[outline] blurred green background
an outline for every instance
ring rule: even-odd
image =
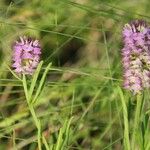
[[[102,150],[106,149],[113,150],[122,150],[123,127],[122,112],[119,97],[116,88],[117,86],[122,84],[121,52],[122,44],[122,29],[124,24],[136,19],[143,19],[149,22],[150,4],[150,0],[89,0],[29,0],[0,0],[0,150],[8,150],[12,149],[33,150],[37,149],[36,129],[33,123],[26,104],[22,85],[12,75],[6,66],[11,66],[12,52],[12,46],[18,37],[24,35],[39,39],[42,47],[42,58],[40,59],[44,61],[45,66],[52,61],[52,69],[48,74],[44,89],[36,106],[36,112],[42,123],[42,130],[50,144],[55,144],[57,140],[59,130],[63,125],[65,120],[73,117],[70,129],[69,140],[66,149],[71,150]]]

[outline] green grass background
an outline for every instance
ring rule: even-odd
[[[24,35],[33,37],[39,39],[42,47],[42,58],[44,65],[40,73],[41,76],[47,64],[52,62],[52,66],[47,75],[44,87],[35,107],[37,116],[41,120],[42,128],[42,132],[50,145],[56,146],[59,138],[63,141],[67,139],[63,149],[72,150],[123,150],[123,137],[124,127],[121,101],[118,92],[117,87],[122,85],[122,67],[121,63],[122,33],[123,25],[135,19],[143,19],[149,22],[150,18],[150,0],[87,0],[0,0],[0,150],[11,150],[15,149],[28,150],[36,150],[37,146],[36,129],[27,106],[22,85],[11,73],[6,67],[11,66],[12,50],[12,46],[15,40],[20,36]],[[132,126],[133,118],[133,112],[135,104],[131,102],[135,99],[127,92],[124,100],[128,101],[129,122]],[[149,116],[149,98],[148,93],[145,97],[146,113],[142,115],[144,119]],[[150,141],[149,132],[145,136],[145,140]],[[60,129],[62,129],[62,138],[60,135]],[[62,144],[58,149],[61,150]],[[37,85],[40,83],[38,79]]]

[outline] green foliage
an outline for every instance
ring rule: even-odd
[[[122,91],[122,79],[121,58],[122,39],[121,32],[124,24],[135,19],[143,19],[149,22],[150,17],[149,0],[136,1],[108,0],[62,0],[58,1],[54,0],[12,0],[0,0],[0,83],[0,149],[23,149],[36,150],[39,144],[42,150],[46,149],[55,150],[92,150],[101,150],[130,149],[131,144],[132,134],[136,132],[135,140],[134,144],[143,150],[150,150],[150,124],[149,120],[150,110],[149,91],[144,92],[142,107],[141,112],[137,111],[136,120],[135,117],[135,111],[137,107],[136,98],[129,93]],[[34,37],[40,41],[42,49],[42,57],[34,76],[16,75],[11,66],[12,60],[12,46],[15,41],[20,35],[25,35]],[[133,129],[135,121],[138,126],[138,133]]]

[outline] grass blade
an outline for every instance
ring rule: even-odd
[[[127,106],[126,105],[124,96],[122,91],[120,87],[118,85],[118,90],[120,97],[122,105],[123,111],[124,125],[124,144],[125,150],[130,150],[130,143],[129,140],[130,142],[129,137],[129,132],[128,117]]]
[[[42,77],[40,81],[40,83],[37,90],[34,98],[32,102],[33,103],[35,103],[37,99],[41,92],[45,79],[48,72],[51,66],[51,63],[49,63],[44,72]]]
[[[22,81],[21,78],[19,78],[15,72],[7,65],[7,69],[12,73],[12,75],[20,81]]]
[[[33,78],[31,82],[31,85],[29,91],[29,99],[31,99],[33,93],[37,80],[38,77],[42,66],[43,65],[43,61],[41,61],[38,66],[33,76]]]

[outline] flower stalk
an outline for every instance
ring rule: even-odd
[[[17,76],[15,73],[23,77],[22,78],[16,77],[21,80],[23,85],[25,95],[28,106],[30,112],[34,122],[37,129],[37,133],[38,147],[39,150],[42,150],[42,145],[43,143],[46,149],[47,150],[49,150],[49,146],[44,136],[45,135],[42,135],[41,125],[40,121],[36,115],[34,107],[34,104],[38,99],[43,87],[46,76],[50,68],[51,64],[52,63],[49,63],[44,72],[41,78],[39,86],[37,86],[37,89],[35,88],[38,77],[41,70],[42,69],[43,61],[39,62],[40,58],[41,50],[40,44],[39,44],[38,40],[33,40],[30,38],[24,37],[20,37],[20,41],[16,41],[16,42],[13,47],[13,63],[12,67],[14,68],[14,75]],[[31,79],[31,84],[29,85],[27,84],[27,80],[26,76],[30,76],[28,75],[33,75]]]

